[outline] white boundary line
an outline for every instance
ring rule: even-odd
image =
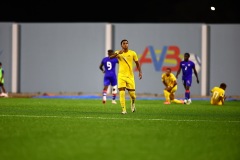
[[[89,116],[84,117],[80,117],[60,116],[52,116],[30,115],[0,115],[0,117],[16,117],[33,118],[57,118],[70,119],[74,118],[79,119],[94,119],[111,120],[123,120],[140,121],[144,120],[151,121],[161,121],[178,122],[212,122],[229,123],[240,123],[240,121],[230,121],[232,120],[226,121],[228,120],[224,121],[218,120],[220,121],[214,120],[200,120],[198,119],[194,120],[188,119],[190,120],[183,120],[167,119],[157,119],[159,118],[153,119],[149,119],[133,118],[112,118],[96,117],[87,117]]]

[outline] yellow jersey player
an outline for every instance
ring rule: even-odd
[[[125,98],[125,90],[127,90],[130,96],[131,100],[131,111],[134,112],[136,111],[135,104],[136,97],[135,88],[135,84],[133,68],[133,63],[134,61],[139,72],[139,79],[142,79],[142,75],[141,66],[140,66],[138,61],[138,57],[135,51],[128,49],[128,40],[124,39],[123,39],[120,44],[121,44],[122,50],[118,51],[115,51],[115,54],[109,57],[113,58],[116,57],[117,57],[119,65],[118,74],[118,81],[117,79],[118,84],[117,84],[119,92],[119,97],[120,103],[122,110],[122,114],[126,114],[127,113],[126,109]]]
[[[221,83],[219,87],[213,87],[211,91],[211,99],[210,103],[213,105],[223,105],[226,98],[225,93],[225,92],[227,85],[225,83]]]
[[[170,104],[171,102],[180,104],[184,104],[184,101],[183,100],[179,100],[175,99],[175,93],[177,90],[177,83],[175,75],[171,73],[171,69],[169,68],[167,68],[165,72],[165,73],[162,74],[162,83],[164,84],[165,88],[163,91],[164,92],[164,96],[166,101],[165,100],[164,104]]]

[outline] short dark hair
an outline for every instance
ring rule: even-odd
[[[114,51],[110,49],[109,48],[108,53],[113,53]]]
[[[226,88],[228,86],[224,83],[221,83],[220,86],[220,88]]]
[[[1,65],[2,65],[1,61],[0,64]]]
[[[170,70],[171,72],[171,68],[166,68],[166,70]]]
[[[187,51],[184,55],[188,55],[186,56],[190,57],[190,55]]]
[[[129,42],[128,41],[127,39],[123,39],[120,44],[121,46],[124,41],[125,41]]]

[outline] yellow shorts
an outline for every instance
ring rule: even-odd
[[[135,89],[135,82],[134,78],[132,78],[126,77],[118,76],[118,88],[124,88],[131,89]]]
[[[211,100],[210,104],[211,103],[213,105],[222,105],[222,101],[217,101]]]

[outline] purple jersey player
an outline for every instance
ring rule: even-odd
[[[107,92],[108,86],[112,85],[112,103],[115,104],[116,104],[116,100],[117,88],[117,82],[116,69],[116,64],[118,63],[118,59],[116,58],[110,58],[109,56],[113,54],[115,52],[112,50],[108,50],[108,57],[104,57],[102,60],[100,65],[99,68],[104,74],[104,86],[102,94],[103,98],[102,101],[105,105],[107,97]],[[104,70],[103,68],[104,66]]]
[[[184,56],[184,60],[180,62],[179,68],[177,72],[176,77],[177,79],[182,69],[182,80],[185,90],[185,98],[184,102],[187,104],[190,104],[191,102],[190,93],[190,89],[192,81],[192,72],[193,70],[196,77],[197,83],[199,83],[198,75],[196,70],[194,62],[190,61],[189,59],[190,55],[189,53],[185,53]]]

